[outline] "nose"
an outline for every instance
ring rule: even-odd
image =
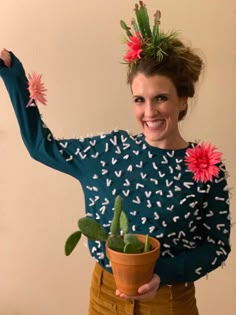
[[[145,105],[145,116],[147,117],[151,117],[155,116],[158,112],[158,110],[156,106],[151,102],[147,101]]]

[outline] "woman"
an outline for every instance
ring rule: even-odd
[[[122,21],[121,25],[127,33],[129,50],[124,58],[128,65],[128,79],[133,97],[135,117],[140,125],[141,133],[137,135],[131,135],[124,131],[120,130],[90,138],[80,139],[57,140],[42,121],[36,103],[37,94],[29,93],[27,79],[20,61],[10,51],[2,50],[0,57],[0,74],[9,93],[19,124],[23,140],[29,152],[33,158],[47,165],[77,178],[81,183],[85,196],[86,214],[93,217],[109,230],[115,196],[122,195],[125,207],[133,232],[150,235],[159,239],[161,246],[161,255],[156,265],[152,281],[140,287],[138,296],[127,296],[116,289],[110,266],[105,254],[104,243],[89,241],[90,254],[97,260],[91,284],[89,314],[135,314],[194,315],[198,314],[195,296],[194,282],[221,265],[226,259],[230,251],[229,239],[230,231],[228,192],[224,166],[220,159],[220,155],[212,145],[190,143],[182,137],[178,124],[185,117],[188,107],[188,99],[194,96],[194,85],[198,81],[202,66],[202,60],[179,40],[175,34],[166,34],[159,31],[160,12],[155,13],[155,25],[152,32],[149,27],[147,12],[144,3],[135,6],[137,21],[133,20],[134,32]],[[40,101],[45,102],[42,92]]]

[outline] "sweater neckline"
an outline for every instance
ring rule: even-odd
[[[152,153],[154,153],[164,155],[169,154],[175,156],[185,156],[186,152],[187,149],[193,147],[194,145],[194,143],[190,142],[188,142],[188,144],[185,148],[177,149],[165,149],[153,146],[148,143],[145,138],[144,134],[140,134],[140,138],[147,149]]]

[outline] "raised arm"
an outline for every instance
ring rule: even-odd
[[[30,99],[28,88],[28,81],[26,77],[24,69],[21,63],[13,53],[3,50],[0,55],[0,76],[3,80],[9,94],[19,125],[22,138],[25,145],[31,156],[35,159],[51,167],[63,172],[71,175],[79,179],[89,166],[90,169],[95,162],[94,158],[89,160],[84,158],[85,154],[83,152],[88,146],[89,140],[81,142],[77,139],[63,140],[58,140],[54,138],[51,131],[50,131],[42,120],[37,106],[32,106],[26,107]],[[94,147],[89,151],[87,150],[86,154],[91,156],[96,148]]]

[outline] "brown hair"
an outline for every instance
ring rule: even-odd
[[[147,76],[162,75],[167,77],[171,79],[176,88],[179,97],[193,97],[195,93],[195,84],[199,79],[200,74],[203,67],[203,62],[201,58],[189,47],[185,46],[180,40],[175,38],[163,57],[161,61],[156,58],[152,57],[143,57],[134,65],[129,70],[127,76],[127,82],[131,85],[135,77],[139,72]],[[187,106],[184,111],[180,111],[179,120],[183,119],[187,113]]]

